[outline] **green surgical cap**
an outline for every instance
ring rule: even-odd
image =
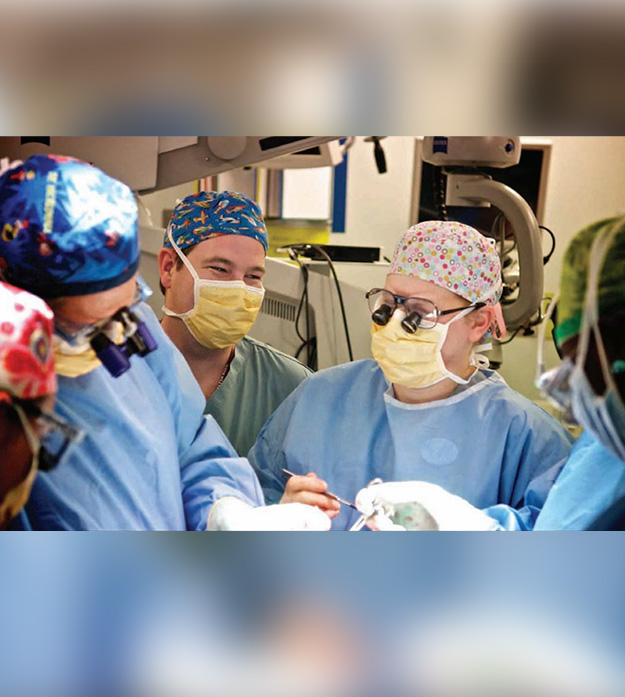
[[[574,237],[567,250],[562,265],[560,291],[560,300],[558,306],[557,324],[554,334],[559,347],[580,333],[583,315],[589,269],[591,248],[598,235],[602,235],[616,228],[616,233],[605,258],[599,277],[598,300],[599,317],[618,315],[625,313],[625,217],[617,217],[599,221],[583,229]]]

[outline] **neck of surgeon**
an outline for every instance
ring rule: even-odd
[[[219,385],[222,376],[232,356],[235,346],[231,346],[223,348],[208,348],[199,343],[192,335],[181,319],[164,315],[161,322],[162,328],[186,359],[196,380],[199,384],[206,399],[210,398],[214,393]]]

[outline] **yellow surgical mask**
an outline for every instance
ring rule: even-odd
[[[372,354],[389,382],[410,388],[422,388],[431,386],[448,378],[460,384],[467,384],[470,379],[462,379],[447,369],[442,356],[442,348],[447,336],[449,326],[473,309],[468,308],[446,324],[438,324],[432,329],[419,328],[414,334],[407,333],[401,326],[401,320],[406,314],[397,309],[386,325],[380,326],[372,323]]]
[[[265,293],[264,289],[249,286],[242,281],[221,281],[200,279],[195,269],[187,258],[178,248],[169,232],[170,240],[174,248],[194,279],[194,307],[186,313],[176,313],[164,306],[162,310],[166,315],[182,319],[191,334],[201,345],[211,349],[220,349],[234,346],[250,331],[260,310]]]
[[[75,378],[91,372],[102,365],[90,343],[86,340],[75,346],[56,335],[53,338],[53,349],[55,364],[55,370],[58,375]],[[120,344],[124,340],[123,327],[120,322],[112,322],[105,332],[114,343]]]

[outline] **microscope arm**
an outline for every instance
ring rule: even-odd
[[[479,203],[490,203],[500,210],[512,226],[517,242],[520,268],[519,297],[510,305],[502,307],[507,329],[514,330],[531,318],[539,309],[543,294],[543,281],[542,244],[538,223],[530,206],[517,192],[504,184],[493,180],[483,175],[449,173],[447,185],[447,205],[463,205]]]

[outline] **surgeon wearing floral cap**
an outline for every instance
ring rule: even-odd
[[[57,465],[72,443],[78,440],[80,433],[52,411],[57,387],[52,348],[53,332],[53,313],[40,298],[0,281],[0,530],[7,528],[13,518],[19,515],[28,498],[38,470],[48,471]]]
[[[265,257],[268,246],[268,236],[260,207],[243,193],[225,192],[202,192],[188,196],[176,206],[159,255],[161,285],[165,294],[162,327],[186,359],[207,400],[205,412],[215,418],[239,454],[246,455],[265,422],[282,402],[312,372],[296,359],[247,336],[258,314],[264,295],[262,280],[265,270]]]
[[[286,400],[264,427],[249,457],[257,471],[267,500],[304,500],[290,491],[283,467],[298,474],[298,486],[314,473],[334,494],[351,501],[375,477],[387,482],[418,480],[436,484],[480,509],[502,503],[519,510],[522,517],[535,517],[551,483],[550,470],[563,464],[571,447],[569,434],[547,413],[509,387],[495,371],[488,369],[479,349],[488,331],[503,331],[499,300],[502,290],[500,263],[495,244],[472,228],[457,222],[429,221],[410,228],[398,241],[384,289],[371,289],[367,295],[372,317],[372,360],[359,361],[325,370],[308,379]],[[359,517],[357,512],[342,505],[332,529],[347,530]]]

